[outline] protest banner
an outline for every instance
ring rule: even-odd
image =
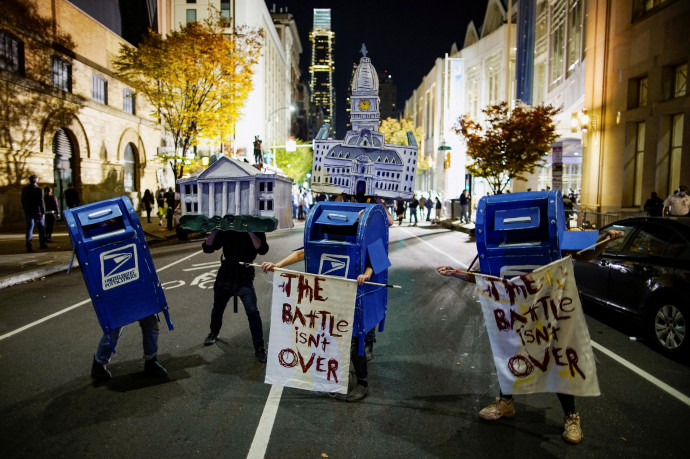
[[[357,287],[357,283],[351,280],[284,270],[274,272],[270,335],[265,383],[308,390],[343,393],[347,392],[350,361],[350,351]]]
[[[476,276],[479,297],[492,348],[502,394],[522,394],[544,392],[555,392],[583,396],[594,396],[600,394],[591,342],[574,279],[572,258],[566,257],[525,274],[508,280],[491,276]]]

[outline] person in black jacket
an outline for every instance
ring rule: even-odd
[[[21,202],[25,217],[26,227],[26,248],[27,252],[33,252],[32,243],[34,224],[38,225],[40,249],[47,248],[44,226],[44,221],[45,207],[43,190],[37,184],[38,180],[36,175],[31,175],[29,179],[30,183],[22,189],[21,198]]]
[[[55,221],[60,215],[57,197],[53,193],[53,189],[49,186],[44,187],[44,200],[46,212],[45,215],[45,232],[46,242],[53,242],[52,237]]]
[[[221,266],[218,271],[214,285],[214,299],[210,325],[210,332],[203,344],[209,346],[216,342],[222,325],[223,313],[231,297],[238,297],[242,300],[248,320],[256,357],[259,362],[263,363],[267,362],[267,352],[265,347],[261,317],[257,305],[257,297],[253,284],[255,273],[253,267],[242,265],[238,262],[252,263],[258,254],[263,255],[267,253],[269,249],[264,232],[251,232],[221,231],[216,229],[212,231],[206,241],[202,243],[202,248],[205,253],[210,253],[222,248]]]

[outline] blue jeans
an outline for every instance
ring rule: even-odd
[[[25,214],[26,230],[26,247],[30,248],[31,246],[34,226],[35,222],[38,226],[39,238],[39,242],[42,247],[46,244],[45,230],[44,227],[44,220],[43,216],[39,213],[35,213],[33,214]]]
[[[222,326],[223,315],[229,300],[236,294],[241,300],[245,310],[248,320],[253,343],[255,349],[264,348],[264,344],[262,324],[260,313],[257,307],[257,297],[253,286],[239,286],[235,292],[229,284],[218,279],[222,276],[218,276],[214,288],[214,302],[211,317],[210,330],[214,335],[218,335]]]
[[[158,347],[157,343],[159,331],[158,320],[155,314],[138,321],[142,331],[142,335],[144,354],[146,360],[150,360],[156,357]],[[116,346],[119,339],[122,334],[124,326],[112,330],[109,334],[110,340],[108,334],[104,333],[99,343],[95,358],[96,362],[103,365],[108,363],[114,351],[113,346]],[[112,339],[112,347],[110,342]]]

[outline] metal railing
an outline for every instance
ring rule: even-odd
[[[622,210],[603,213],[590,210],[585,208],[570,211],[566,211],[566,214],[570,213],[570,228],[597,229],[610,224],[618,220],[633,217],[643,217],[648,216],[647,212],[639,209]]]

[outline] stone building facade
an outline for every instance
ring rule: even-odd
[[[150,107],[115,75],[113,60],[122,45],[130,46],[121,38],[68,1],[8,0],[3,3],[3,12],[0,16],[0,87],[1,104],[0,113],[0,230],[15,230],[25,226],[19,198],[22,186],[26,184],[30,175],[37,175],[41,186],[52,185],[64,208],[62,192],[71,182],[79,193],[82,204],[127,194],[137,206],[145,189],[156,190],[158,179],[164,177],[162,165],[156,156],[157,148],[162,145],[162,126],[149,118]]]

